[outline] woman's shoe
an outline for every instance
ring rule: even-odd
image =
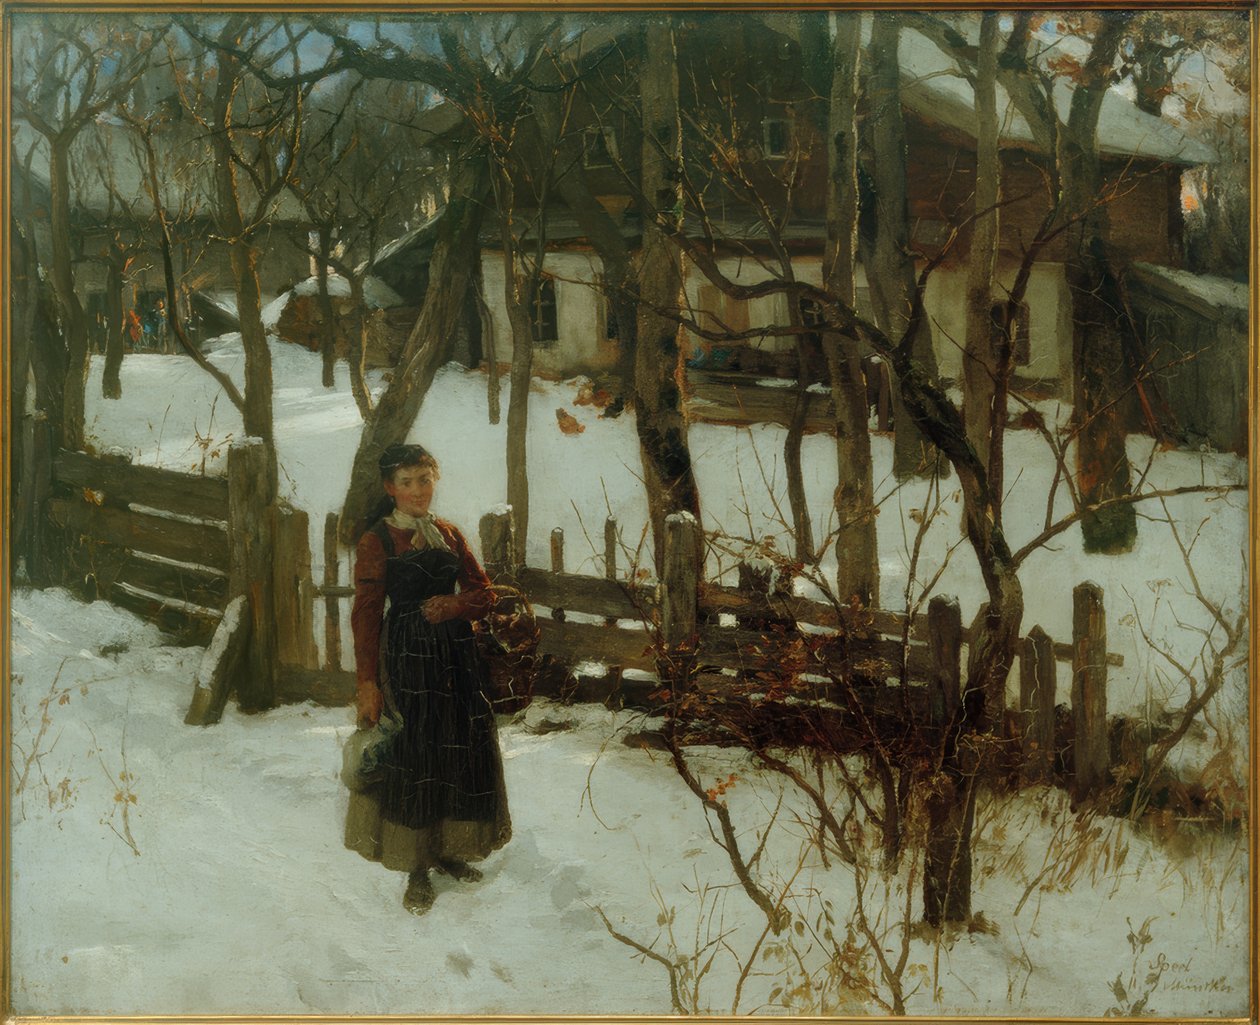
[[[477,882],[482,880],[483,876],[481,871],[458,859],[439,859],[437,868],[444,873],[461,882]]]
[[[410,873],[408,880],[408,884],[403,897],[403,904],[407,911],[415,915],[423,915],[433,906],[435,899],[435,892],[426,869]]]

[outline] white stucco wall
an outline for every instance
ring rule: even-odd
[[[614,366],[617,358],[616,345],[605,338],[604,296],[597,290],[602,264],[594,254],[585,252],[552,252],[544,257],[543,272],[552,278],[556,292],[558,341],[552,344],[536,344],[534,350],[534,368],[536,372],[565,376],[584,371],[596,371]],[[504,289],[505,273],[501,252],[487,250],[482,253],[483,290],[493,327],[496,358],[501,364],[512,359],[512,340]]]
[[[1035,266],[1030,277],[1025,300],[1029,309],[1030,364],[1016,369],[1019,376],[1041,380],[1065,379],[1064,371],[1070,364],[1070,305],[1062,264],[1043,263]],[[938,269],[930,276],[926,296],[926,308],[932,324],[934,342],[941,376],[959,381],[962,373],[962,352],[966,335],[966,315],[965,304],[967,271],[965,267]],[[1008,262],[999,266],[997,273],[999,296],[1006,294],[1001,290],[1013,286],[1018,265]]]
[[[612,368],[617,360],[616,343],[605,338],[605,299],[597,288],[602,265],[597,256],[588,252],[556,252],[547,254],[543,269],[555,282],[559,338],[556,344],[535,347],[535,370],[560,376]],[[1067,382],[1066,368],[1070,367],[1070,307],[1062,265],[1044,263],[1033,268],[1027,291],[1031,363],[1017,369],[1021,377]],[[942,377],[960,380],[965,332],[966,267],[937,269],[930,278],[925,299]],[[486,250],[482,256],[484,292],[493,325],[497,359],[502,363],[511,360],[511,335],[504,296],[504,269],[501,253]],[[691,313],[702,323],[715,302],[724,321],[732,324],[728,301],[697,269],[685,267],[684,294]],[[787,324],[787,301],[781,294],[754,299],[745,304],[748,327]],[[725,258],[718,263],[723,273],[737,284],[755,284],[771,279],[773,273],[755,259]],[[792,267],[799,281],[821,284],[821,258],[798,256]],[[795,345],[791,337],[766,336],[743,343],[768,352],[788,351]],[[859,311],[869,316],[865,271],[858,267]],[[1011,287],[1017,268],[1012,262],[998,266],[999,287]],[[684,333],[684,348],[689,356],[707,343],[690,331]]]

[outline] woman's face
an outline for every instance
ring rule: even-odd
[[[414,516],[422,516],[428,513],[438,476],[434,467],[430,466],[400,467],[384,485],[386,492],[394,501],[396,509],[403,514]]]

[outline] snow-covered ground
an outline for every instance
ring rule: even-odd
[[[61,592],[17,593],[14,614],[13,980],[18,1013],[516,1013],[659,1014],[672,1011],[664,968],[639,962],[604,929],[600,909],[621,933],[648,945],[666,932],[659,920],[671,914],[680,957],[722,929],[733,954],[721,954],[701,986],[695,1009],[730,1014],[736,979],[765,922],[737,889],[695,802],[661,755],[620,742],[647,725],[632,714],[538,702],[501,732],[514,829],[512,843],[485,862],[485,881],[473,887],[439,878],[436,907],[418,920],[400,906],[405,879],[342,849],[339,741],[353,729],[348,711],[296,705],[251,718],[230,710],[215,728],[182,725],[199,650],[163,647],[155,629],[102,602],[84,606]],[[940,946],[914,939],[906,973],[912,1013],[1096,1015],[1117,1004],[1111,984],[1137,967],[1150,1011],[1163,1015],[1242,1014],[1246,1005],[1245,838],[1207,836],[1160,844],[1122,823],[1099,821],[1090,839],[1075,831],[1060,795],[1035,791],[982,812],[974,903],[1000,932],[963,934]],[[734,751],[697,751],[696,767],[706,782],[740,776],[729,797],[740,822],[763,827],[776,795]],[[842,915],[854,892],[851,875],[810,855],[795,890],[819,889]],[[760,959],[738,1009],[766,1012],[785,965]],[[781,873],[795,867],[799,851],[787,829],[764,858]],[[1148,919],[1152,941],[1135,959],[1126,936]],[[1149,965],[1176,964],[1149,987]],[[831,1012],[879,1010],[852,999]]]
[[[293,706],[199,730],[182,725],[200,650],[167,647],[155,629],[104,603],[83,606],[61,592],[13,594],[13,971],[15,1007],[21,1013],[671,1013],[666,970],[610,936],[598,911],[621,933],[678,960],[729,929],[712,968],[684,998],[685,1008],[729,1014],[739,987],[739,1012],[879,1013],[879,1006],[848,991],[794,992],[792,944],[825,977],[805,934],[757,941],[764,921],[738,889],[695,801],[660,754],[623,744],[620,735],[644,728],[632,715],[538,703],[502,732],[515,834],[476,887],[439,880],[437,906],[418,920],[400,908],[403,879],[342,849],[338,742],[352,729],[350,711]],[[1180,830],[1159,839],[1112,819],[1081,826],[1056,793],[1032,791],[981,808],[974,904],[998,930],[911,941],[905,976],[910,1014],[1101,1015],[1110,1009],[1159,1015],[1244,1014],[1248,1000],[1246,837]],[[1074,529],[1026,563],[1027,619],[1062,640],[1070,639],[1072,585],[1094,578],[1107,592],[1109,647],[1126,658],[1110,679],[1111,710],[1139,712],[1184,700],[1184,684],[1161,676],[1140,629],[1192,659],[1201,644],[1202,611],[1185,597],[1187,572],[1166,525],[1143,520],[1136,551],[1115,559],[1084,558]],[[550,528],[564,527],[569,569],[598,573],[605,515],[615,515],[633,548],[646,518],[631,418],[606,419],[574,401],[576,384],[538,382],[530,401],[531,563],[546,565]],[[241,421],[205,374],[184,358],[146,355],[124,361],[122,402],[99,399],[99,365],[89,385],[88,435],[98,448],[122,447],[142,462],[218,473]],[[317,528],[341,500],[360,426],[342,369],[335,390],[321,388],[317,355],[275,345],[276,415],[282,486]],[[443,465],[436,508],[475,536],[478,517],[504,499],[504,426],[487,424],[485,376],[447,367],[439,375],[410,436],[433,450]],[[690,432],[707,524],[744,537],[781,533],[768,494],[782,500],[781,430],[694,426]],[[1233,610],[1245,606],[1246,502],[1238,495],[1208,502],[1194,495],[1170,503],[1208,595]],[[926,483],[893,489],[888,441],[876,438],[884,605],[903,605],[915,521],[929,505]],[[1008,528],[1017,546],[1040,530],[1052,467],[1033,432],[1013,432],[1008,443]],[[802,867],[792,890],[831,899],[842,923],[854,901],[850,870],[822,864],[788,829],[776,828],[760,869],[770,879]],[[739,777],[727,797],[743,829],[765,828],[778,794],[733,752],[696,752],[705,783]],[[1244,463],[1222,455],[1154,452],[1148,479],[1159,486],[1245,478]],[[836,466],[827,438],[806,439],[807,487],[817,523],[825,529]],[[929,579],[960,534],[950,481],[916,573]],[[973,561],[960,548],[936,588],[958,595],[969,620],[982,595]],[[1213,710],[1243,751],[1248,703],[1245,671]],[[227,338],[213,358],[240,377],[240,343]],[[1217,734],[1195,738],[1188,757],[1201,765]],[[822,907],[802,896],[795,920],[813,924]],[[575,416],[585,432],[561,433],[556,408]],[[889,885],[895,910],[907,884],[911,866]],[[1146,467],[1150,444],[1134,438],[1131,455]],[[738,982],[753,949],[756,967]],[[859,975],[874,966],[857,953]]]

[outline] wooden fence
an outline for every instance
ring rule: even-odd
[[[671,519],[666,540],[666,564],[660,583],[641,581],[633,565],[623,565],[616,520],[605,521],[601,576],[568,572],[563,531],[550,533],[550,569],[514,565],[514,530],[509,512],[483,516],[479,536],[486,569],[496,583],[518,587],[539,611],[540,650],[559,670],[540,677],[537,693],[648,709],[659,703],[658,657],[662,647],[694,644],[695,685],[719,690],[753,674],[809,674],[816,696],[839,704],[843,664],[860,667],[867,684],[861,696],[874,715],[893,719],[908,713],[946,721],[962,699],[963,665],[978,623],[964,626],[957,600],[938,595],[919,616],[873,609],[865,613],[860,636],[833,605],[771,590],[770,574],[740,566],[740,586],[724,586],[702,580],[696,524],[685,519]],[[1019,644],[1018,705],[994,716],[1012,725],[1022,747],[1022,777],[1028,781],[1047,779],[1055,772],[1057,665],[1071,665],[1071,773],[1079,790],[1090,790],[1107,781],[1110,764],[1106,695],[1108,669],[1124,664],[1119,655],[1107,652],[1102,590],[1087,582],[1074,588],[1072,640],[1057,642],[1036,625]],[[335,514],[325,523],[324,568],[320,584],[299,577],[285,591],[302,609],[287,621],[297,626],[313,616],[315,632],[324,636],[322,660],[297,636],[307,628],[282,626],[281,692],[286,700],[351,701],[354,683],[341,640],[353,587],[341,581]],[[297,551],[306,535],[304,523],[290,538],[293,566],[309,566],[309,554]],[[844,644],[828,642],[844,633]]]
[[[207,643],[222,616],[228,593],[228,484],[225,479],[183,474],[129,463],[125,460],[60,451],[53,462],[53,492],[47,507],[54,524],[65,532],[64,556],[67,581],[90,599],[101,597],[138,613],[190,643]]]
[[[213,722],[221,712],[232,680],[245,708],[302,700],[341,705],[354,699],[354,679],[342,641],[353,586],[342,581],[336,514],[327,516],[323,532],[323,573],[315,580],[306,512],[262,504],[263,449],[255,442],[231,447],[227,479],[191,476],[78,453],[60,452],[54,463],[53,519],[66,533],[67,565],[85,593],[125,605],[191,642],[210,643],[188,721]],[[770,574],[742,565],[737,588],[703,581],[700,527],[688,517],[672,517],[667,526],[664,567],[659,584],[641,581],[635,566],[619,566],[618,526],[613,518],[605,521],[602,577],[567,572],[563,531],[552,531],[550,569],[515,565],[511,512],[483,516],[479,530],[486,569],[497,583],[518,587],[540,611],[540,652],[562,670],[543,679],[540,693],[651,708],[660,686],[654,675],[661,653],[683,649],[694,659],[696,686],[719,688],[758,674],[809,674],[820,698],[833,700],[846,667],[858,666],[867,685],[862,698],[875,715],[921,715],[946,721],[961,700],[962,658],[977,625],[964,628],[957,600],[938,595],[922,615],[877,610],[866,612],[858,632],[833,605],[771,590]],[[1108,669],[1123,662],[1107,649],[1102,590],[1084,582],[1074,589],[1072,641],[1056,642],[1038,625],[1019,643],[1019,706],[1011,710],[1023,748],[1023,776],[1030,780],[1048,778],[1055,768],[1057,663],[1071,663],[1072,775],[1085,791],[1106,782],[1110,766],[1106,695]]]

